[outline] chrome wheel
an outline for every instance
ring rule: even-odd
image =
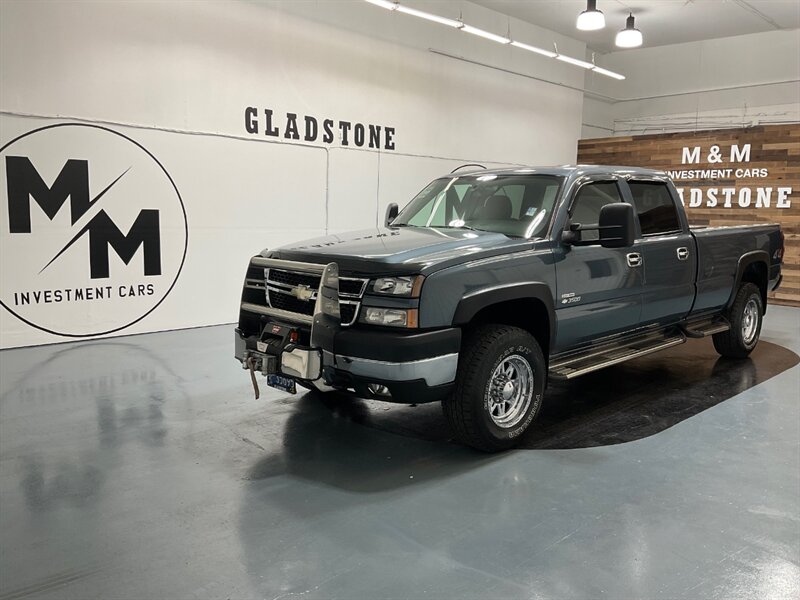
[[[490,416],[493,422],[498,426],[504,428],[511,428],[518,424],[524,417],[531,403],[534,387],[533,371],[528,361],[520,355],[511,355],[502,360],[492,374],[486,398]]]
[[[757,301],[751,297],[745,306],[742,316],[742,339],[745,345],[750,345],[754,340],[758,330],[758,326],[760,315]]]

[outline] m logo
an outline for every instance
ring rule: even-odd
[[[1,147],[0,173],[5,211],[0,207],[0,247],[2,264],[0,302],[11,313],[34,327],[59,335],[81,337],[111,333],[132,325],[154,310],[173,288],[185,259],[188,231],[184,206],[174,182],[158,160],[140,144],[115,131],[97,126],[78,124],[61,124],[38,129],[22,135]]]
[[[74,226],[103,195],[126,174],[126,170],[93,199],[89,199],[88,161],[71,159],[66,162],[51,188],[47,186],[28,157],[16,156],[6,156],[9,225],[10,233],[31,233],[31,197],[52,221],[69,197],[71,201],[71,221]],[[89,236],[89,259],[92,279],[109,278],[109,245],[127,265],[140,245],[144,247],[144,275],[161,275],[159,210],[142,209],[127,235],[119,230],[105,210],[98,211],[91,219],[44,268],[49,266],[71,246],[85,235]]]

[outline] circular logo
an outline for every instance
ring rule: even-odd
[[[136,141],[116,131],[96,125],[68,123],[39,128],[20,136],[0,147],[0,179],[2,202],[0,213],[0,305],[27,324],[47,332],[68,337],[87,337],[120,331],[136,323],[156,309],[174,287],[184,262],[188,243],[188,228],[184,204],[172,179],[156,157]]]

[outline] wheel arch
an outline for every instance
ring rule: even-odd
[[[735,281],[729,298],[725,308],[729,309],[735,300],[739,287],[744,283],[753,283],[759,288],[761,295],[763,310],[764,314],[767,309],[767,290],[769,278],[769,255],[766,251],[760,250],[745,253],[738,261]]]
[[[539,344],[547,360],[555,335],[556,323],[552,295],[548,284],[535,282],[500,286],[474,292],[462,298],[458,304],[453,319],[453,325],[464,328],[473,325],[485,323],[497,323],[520,327],[531,333]]]

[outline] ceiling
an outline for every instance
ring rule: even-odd
[[[626,18],[631,11],[636,18],[636,25],[643,33],[645,47],[658,46],[776,30],[800,28],[800,0],[597,0],[597,8],[606,15],[606,28],[599,31],[578,31],[575,26],[577,15],[586,8],[586,0],[471,0],[480,5],[585,42],[591,50],[604,53],[620,50],[613,45],[616,32],[624,28]]]

